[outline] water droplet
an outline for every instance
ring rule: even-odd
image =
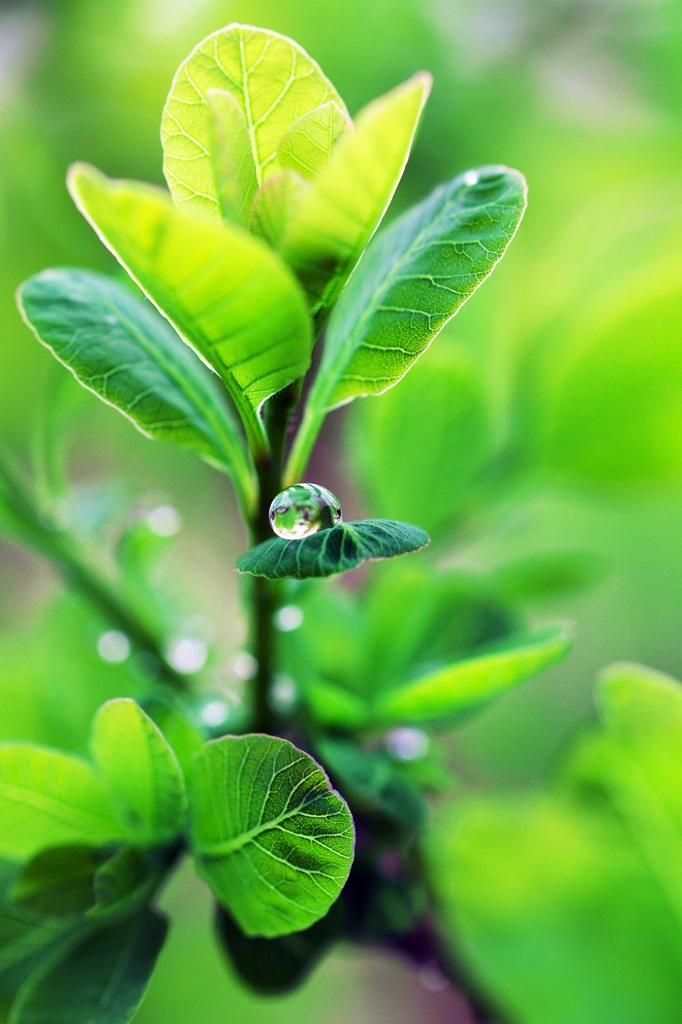
[[[293,604],[284,606],[277,611],[274,617],[274,625],[279,631],[288,632],[298,629],[302,624],[304,620],[304,614],[302,609],[296,605]]]
[[[388,751],[396,760],[409,761],[421,760],[428,753],[430,742],[428,735],[418,728],[402,727],[393,730],[388,733],[385,740],[385,744]]]
[[[304,483],[290,486],[280,493],[272,502],[269,512],[270,523],[273,530],[278,536],[288,540],[300,539],[322,530],[329,529],[342,521],[341,505],[336,497],[326,488],[314,484]]]
[[[476,185],[480,177],[476,171],[467,171],[464,176],[464,181],[466,185],[471,186]]]
[[[129,639],[123,632],[116,630],[112,630],[104,633],[98,638],[97,648],[99,656],[105,661],[112,664],[117,664],[126,661],[130,654],[131,650],[131,645]]]

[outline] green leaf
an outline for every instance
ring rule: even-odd
[[[379,699],[375,707],[375,716],[386,723],[419,722],[444,718],[484,704],[535,675],[566,656],[571,646],[570,638],[564,630],[550,630],[523,642],[518,637],[505,641],[505,648],[463,660],[389,691]]]
[[[202,223],[176,210],[164,191],[142,183],[110,180],[89,165],[75,164],[69,170],[68,185],[77,206],[115,256],[183,338],[222,376],[242,417],[253,451],[260,452],[267,446],[258,410],[266,399],[305,373],[310,363],[311,327],[302,293],[288,269],[266,245],[235,226]]]
[[[26,860],[42,850],[54,846],[83,845],[97,847],[128,840],[130,833],[118,819],[105,783],[85,762],[63,753],[35,746],[16,744],[7,744],[0,747],[0,854],[16,860]]]
[[[368,559],[385,559],[420,550],[430,543],[428,535],[418,527],[396,521],[376,519],[344,523],[299,540],[288,541],[278,537],[264,542],[241,556],[237,563],[238,571],[272,579],[324,577],[351,570]]]
[[[290,458],[287,479],[299,479],[327,411],[360,396],[381,394],[402,378],[443,327],[491,272],[503,255],[520,222],[526,203],[526,183],[521,174],[503,167],[485,167],[459,176],[437,189],[378,236],[368,248],[330,319],[320,368],[308,398],[305,415]]]
[[[149,876],[149,866],[141,852],[131,847],[123,847],[97,869],[92,886],[95,898],[95,905],[91,908],[88,916],[93,919],[114,913],[127,904],[137,895]]]
[[[371,709],[366,701],[336,684],[323,680],[313,680],[304,686],[304,697],[316,720],[324,725],[353,729],[362,727],[368,723],[370,717]]]
[[[344,886],[353,859],[354,839],[353,821],[344,800],[332,789],[324,772],[309,755],[280,738],[254,735],[241,737],[227,737],[207,743],[195,758],[191,784],[191,837],[198,870],[247,935],[277,936],[307,928],[326,913]]]
[[[200,733],[188,719],[186,715],[163,699],[158,697],[148,698],[143,703],[143,709],[158,727],[175,754],[183,772],[188,774],[193,756],[201,747],[204,741]]]
[[[249,132],[244,114],[236,98],[229,92],[214,88],[208,92],[211,151],[215,183],[220,210],[224,220],[236,222],[248,227],[251,206],[258,186],[258,181]]]
[[[308,296],[312,313],[320,323],[335,301],[369,240],[383,218],[404,170],[421,113],[431,87],[431,75],[419,73],[381,98],[375,100],[360,112],[355,123],[355,131],[347,133],[335,148],[327,166],[315,180],[289,226],[281,247],[282,254],[295,271]]]
[[[231,24],[204,39],[180,66],[174,78],[162,117],[162,140],[164,151],[164,173],[175,202],[199,215],[217,220],[220,215],[211,155],[211,136],[207,100],[212,89],[226,90],[236,99],[243,114],[250,139],[258,185],[281,170],[276,149],[281,138],[302,115],[332,100],[345,112],[345,105],[319,67],[298,44],[280,34],[246,25]]]
[[[171,841],[182,828],[186,801],[183,775],[175,755],[159,729],[133,700],[124,698],[107,701],[99,710],[93,722],[91,741],[91,749],[108,782],[121,814],[138,843],[145,845],[161,845]]]
[[[60,269],[44,271],[28,280],[18,291],[18,301],[24,317],[37,336],[84,386],[128,417],[146,436],[165,439],[198,451],[231,474],[244,508],[251,508],[255,500],[255,484],[234,417],[212,376],[156,310],[118,282],[99,274],[79,270]]]
[[[505,600],[514,603],[535,603],[554,600],[583,591],[596,583],[606,574],[607,565],[597,556],[577,551],[573,552],[550,552],[522,557],[497,568],[492,575],[492,584]]]
[[[444,339],[417,362],[398,388],[390,389],[380,402],[356,402],[350,417],[347,439],[347,457],[360,472],[361,483],[372,515],[394,514],[401,519],[420,523],[433,536],[453,531],[461,521],[462,507],[494,454],[494,439],[490,405],[481,370],[470,355]]]
[[[96,872],[107,858],[107,854],[82,846],[45,849],[24,865],[13,887],[11,894],[12,900],[43,916],[59,917],[84,913],[92,907],[95,899],[94,881]]]
[[[305,182],[294,172],[286,170],[267,180],[257,193],[251,211],[250,228],[255,234],[259,235],[274,248],[278,247],[291,218],[307,189]]]
[[[426,806],[418,790],[401,777],[393,762],[383,753],[376,751],[368,751],[348,741],[332,739],[324,739],[318,742],[317,749],[326,767],[347,788],[349,798],[356,797],[364,805],[381,812],[411,829],[421,829],[426,821]]]
[[[23,990],[12,1014],[12,1024],[126,1024],[132,1017],[142,999],[167,933],[167,921],[153,911],[147,912],[89,936],[36,982]]]
[[[333,147],[346,131],[353,131],[353,125],[347,114],[333,100],[303,115],[281,138],[277,150],[278,161],[282,167],[290,169],[306,180],[314,180],[328,165]]]
[[[339,937],[343,923],[343,908],[338,900],[325,916],[305,930],[275,938],[268,938],[247,936],[222,906],[216,905],[216,928],[220,942],[240,979],[258,994],[272,996],[285,994],[299,987],[333,942]]]

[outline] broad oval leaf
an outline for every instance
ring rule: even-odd
[[[353,820],[343,799],[332,789],[322,768],[307,754],[280,738],[258,735],[227,737],[207,743],[195,757],[190,786],[192,843],[198,870],[247,935],[277,936],[305,929],[323,916],[338,897],[350,870],[354,848]]]
[[[49,269],[29,279],[18,291],[18,300],[23,316],[38,338],[72,373],[89,390],[120,411],[146,436],[165,439],[200,452],[231,475],[244,508],[249,509],[255,500],[256,487],[233,414],[210,373],[155,309],[117,281],[90,271],[70,269]]]
[[[324,577],[351,570],[367,560],[386,559],[421,550],[430,543],[428,534],[419,527],[393,520],[372,519],[339,524],[299,540],[286,540],[275,536],[242,555],[236,564],[238,571],[271,579]]]
[[[161,132],[164,151],[164,173],[175,202],[206,218],[220,219],[220,212],[211,158],[211,143],[207,96],[213,88],[230,92],[240,105],[247,126],[259,185],[282,169],[277,158],[277,146],[282,136],[302,115],[332,100],[345,112],[343,101],[318,66],[296,42],[275,32],[234,23],[215,32],[199,43],[177,71],[163,111]]]
[[[448,321],[493,270],[517,230],[526,205],[526,184],[522,174],[504,167],[487,167],[461,175],[439,188],[372,240],[330,319],[320,368],[308,398],[305,415],[292,452],[287,477],[298,480],[327,411],[356,397],[380,394],[398,382]]]
[[[565,629],[555,629],[523,641],[517,638],[509,640],[502,649],[465,659],[389,691],[379,699],[374,710],[376,719],[387,724],[436,720],[466,711],[484,704],[542,671],[567,655],[571,647],[571,639]]]
[[[131,839],[130,834],[118,818],[110,795],[105,783],[88,764],[75,757],[45,748],[21,744],[8,744],[0,747],[0,855],[16,860],[24,860],[49,847],[72,845],[102,846]]]
[[[99,710],[93,722],[91,741],[92,752],[106,778],[123,820],[128,824],[130,832],[140,845],[161,845],[172,840],[182,828],[186,801],[184,779],[176,757],[160,730],[133,700],[124,697],[107,701]]]
[[[130,1020],[142,999],[167,933],[167,921],[153,910],[148,911],[89,936],[46,972],[39,972],[33,984],[29,983],[21,990],[11,1018],[14,1024],[121,1024]]]
[[[334,102],[330,101],[304,115],[281,137],[277,151],[279,163],[284,168],[289,168],[306,180],[313,180],[328,166],[333,146],[346,131],[353,129],[352,122],[346,113]]]
[[[260,451],[267,445],[257,410],[266,399],[305,373],[310,363],[311,327],[302,292],[288,269],[267,245],[235,226],[203,223],[178,211],[162,189],[136,182],[109,179],[89,165],[75,164],[69,170],[68,185],[77,206],[107,246],[182,337],[223,378],[242,417],[253,450]]]
[[[404,171],[420,116],[431,87],[431,75],[419,73],[384,96],[375,100],[360,112],[355,123],[355,131],[347,133],[335,148],[327,167],[312,184],[309,192],[289,225],[281,247],[282,254],[295,271],[308,296],[312,313],[320,321],[335,301],[344,283],[383,217]]]

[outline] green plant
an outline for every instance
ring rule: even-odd
[[[20,311],[37,336],[85,387],[124,413],[143,433],[188,447],[230,478],[253,545],[236,565],[244,575],[255,672],[241,713],[215,725],[200,710],[205,691],[166,654],[169,611],[148,577],[156,543],[144,521],[134,522],[121,539],[113,572],[58,518],[63,480],[54,456],[40,492],[8,458],[3,459],[0,512],[5,530],[45,554],[133,649],[140,686],[135,696],[109,699],[94,716],[88,761],[42,747],[11,743],[0,748],[0,853],[5,859],[0,956],[0,1005],[7,1021],[125,1021],[135,1012],[167,928],[153,904],[159,889],[187,850],[216,897],[218,935],[237,971],[259,992],[283,991],[296,984],[329,944],[341,937],[403,949],[457,977],[457,967],[439,943],[421,844],[428,793],[449,785],[431,738],[565,655],[570,643],[563,629],[526,631],[512,603],[474,580],[438,570],[435,555],[384,566],[359,598],[314,580],[425,548],[430,539],[421,527],[384,518],[339,522],[334,497],[302,480],[327,412],[360,397],[380,395],[397,384],[502,257],[525,211],[526,185],[519,173],[494,165],[458,175],[375,235],[401,178],[431,81],[420,73],[350,119],[342,99],[314,62],[295,43],[274,33],[232,24],[198,45],[176,74],[163,115],[164,168],[171,193],[137,182],[112,180],[81,163],[69,170],[68,187],[79,209],[130,276],[124,280],[82,270],[48,269],[19,289]],[[489,489],[505,468],[491,463],[484,442],[462,457],[451,505],[467,501],[466,485],[479,471]],[[466,403],[467,373],[447,356],[435,376]],[[431,508],[424,494],[426,524],[441,537],[450,507]],[[279,635],[275,623],[292,610],[306,625]],[[357,452],[378,487],[383,485],[371,449]],[[308,385],[314,343],[324,331],[323,353]],[[303,409],[291,444],[288,431],[305,388]],[[399,444],[388,415],[384,449]],[[402,484],[412,471],[418,485],[420,466],[405,462]],[[391,480],[380,497],[390,507]]]

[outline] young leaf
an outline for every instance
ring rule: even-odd
[[[93,919],[114,913],[129,902],[138,892],[148,878],[148,865],[141,852],[131,847],[123,847],[98,868],[95,874],[92,885],[96,904],[91,908],[88,916]]]
[[[278,145],[277,154],[280,165],[284,168],[289,168],[306,180],[312,180],[325,170],[329,162],[333,146],[346,131],[353,130],[352,122],[346,113],[334,102],[330,101],[302,116],[282,137]]]
[[[526,203],[526,183],[519,173],[503,167],[488,167],[466,173],[441,186],[379,235],[368,248],[330,319],[320,368],[308,399],[304,420],[298,433],[287,471],[288,478],[298,480],[327,411],[360,396],[379,395],[398,382],[445,325],[494,268],[503,255],[520,222]]]
[[[262,543],[241,556],[236,565],[238,571],[271,579],[324,577],[351,570],[366,560],[386,559],[423,549],[429,542],[429,536],[417,526],[394,521],[377,519],[342,523],[299,540],[287,540],[277,537]]]
[[[125,1024],[130,1020],[142,999],[167,933],[167,922],[156,912],[149,910],[138,916],[89,936],[47,972],[22,990],[12,1014],[12,1024]]]
[[[462,660],[392,690],[380,697],[375,707],[376,718],[386,723],[419,722],[443,718],[484,704],[535,675],[566,656],[571,646],[570,638],[564,630],[551,630],[522,642],[518,638],[507,641],[503,649]]]
[[[183,776],[175,754],[156,725],[132,699],[120,698],[108,701],[99,710],[93,722],[91,741],[92,752],[105,775],[122,816],[138,843],[145,845],[161,845],[172,840],[182,828],[186,800]]]
[[[89,765],[75,757],[41,747],[18,744],[6,744],[0,748],[0,855],[17,860],[25,860],[50,847],[73,845],[102,846],[128,840],[131,835],[118,818],[106,785]]]
[[[305,373],[310,363],[311,329],[303,295],[290,272],[268,247],[237,227],[202,223],[178,211],[162,190],[141,183],[110,180],[89,165],[75,164],[69,170],[68,185],[77,206],[115,256],[181,335],[223,378],[242,417],[253,450],[262,451],[267,444],[257,411],[265,399]]]
[[[215,923],[219,939],[232,965],[241,979],[254,991],[260,995],[282,995],[291,991],[301,984],[329,947],[340,935],[343,923],[343,908],[338,900],[325,916],[305,930],[275,938],[254,937],[245,935],[234,920],[220,904],[216,905]]]
[[[183,713],[162,698],[153,697],[143,701],[143,709],[158,727],[175,754],[183,772],[188,773],[194,755],[203,745],[203,737]]]
[[[351,742],[333,739],[323,739],[318,744],[317,749],[326,766],[347,788],[351,798],[355,795],[361,802],[412,829],[422,828],[426,819],[426,806],[418,790],[401,777],[393,762],[382,752],[365,750]]]
[[[354,833],[351,815],[343,799],[332,789],[324,772],[310,756],[285,740],[269,736],[253,735],[241,737],[226,737],[207,743],[195,758],[190,790],[192,844],[198,870],[247,935],[277,936],[307,928],[324,915],[337,898],[347,878],[353,858]]]
[[[306,182],[291,170],[285,170],[267,180],[257,193],[251,210],[250,227],[251,231],[260,236],[274,248],[278,247],[285,232],[288,223],[307,190]]]
[[[277,155],[278,141],[301,116],[332,100],[345,112],[345,105],[319,67],[297,43],[277,33],[245,25],[231,24],[204,39],[180,66],[174,78],[162,117],[162,140],[164,151],[164,173],[175,202],[202,216],[216,220],[221,217],[211,158],[211,141],[207,102],[210,90],[226,90],[236,99],[243,113],[250,138],[258,185],[281,170]]]
[[[247,226],[251,207],[258,183],[250,136],[243,111],[235,97],[221,88],[208,91],[209,118],[212,161],[218,201],[223,219]]]
[[[18,291],[18,300],[23,316],[40,341],[73,373],[80,383],[128,417],[146,436],[167,439],[202,453],[232,476],[243,507],[250,508],[255,500],[255,484],[234,417],[211,374],[156,310],[121,284],[105,276],[84,270],[47,270],[29,279]]]
[[[344,283],[383,217],[399,182],[406,164],[420,115],[431,88],[431,75],[420,73],[370,104],[357,117],[354,132],[348,133],[335,148],[327,167],[314,182],[287,230],[281,249],[283,256],[294,269],[308,296],[312,314],[321,322],[325,312],[333,305]]]

